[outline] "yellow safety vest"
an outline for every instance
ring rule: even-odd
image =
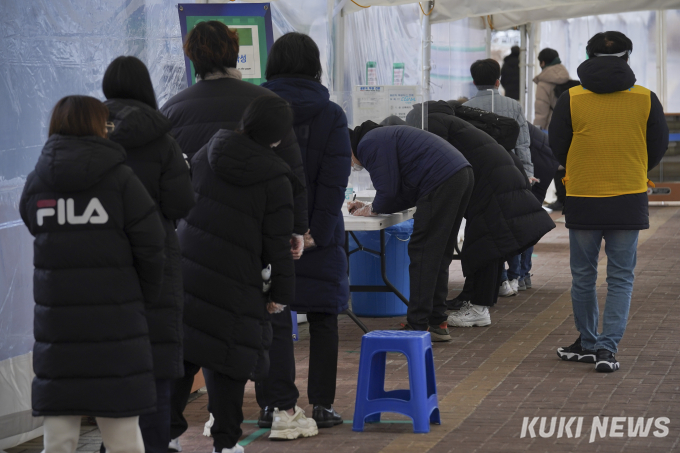
[[[596,94],[580,86],[569,89],[573,138],[568,152],[564,182],[567,196],[580,197],[609,197],[647,192],[648,159],[646,137],[651,104],[650,90],[636,85],[628,90],[604,94]]]

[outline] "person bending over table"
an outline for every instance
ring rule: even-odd
[[[350,131],[352,150],[352,166],[356,169],[367,168],[377,195],[372,204],[357,202],[348,203],[352,215],[367,216],[394,213],[416,206],[414,217],[414,228],[408,248],[409,257],[410,295],[405,330],[431,331],[432,341],[450,341],[445,302],[448,290],[449,267],[452,260],[459,228],[474,186],[474,177],[470,164],[457,149],[442,139],[428,132],[406,126],[381,127],[370,120]]]

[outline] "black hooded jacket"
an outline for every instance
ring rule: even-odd
[[[294,217],[293,206],[294,194],[304,189],[288,166],[273,149],[262,147],[243,135],[227,130],[221,130],[192,158],[193,183],[197,204],[179,224],[178,233],[181,247],[185,297],[184,326],[185,360],[224,374],[236,380],[258,379],[266,376],[268,369],[268,349],[271,342],[271,330],[266,309],[268,298],[262,291],[262,269],[269,263],[272,267],[272,284],[269,299],[287,306],[294,301],[294,267],[289,242],[293,229]]]
[[[164,232],[155,204],[131,169],[124,164],[126,156],[123,147],[103,138],[63,136],[54,134],[46,142],[34,171],[27,178],[20,205],[21,216],[35,240],[34,245],[34,296],[35,302],[33,363],[36,376],[32,388],[33,415],[37,416],[82,415],[109,417],[126,417],[154,412],[156,401],[152,358],[145,309],[157,303],[162,281]]]
[[[182,329],[183,291],[179,244],[175,230],[175,221],[187,215],[194,204],[194,195],[188,167],[177,143],[168,133],[171,127],[169,120],[158,111],[136,100],[114,99],[105,102],[110,112],[110,119],[115,125],[114,131],[109,135],[109,139],[123,146],[127,153],[126,163],[132,168],[155,202],[165,229],[165,264],[162,290],[160,300],[146,311],[153,352],[155,377],[159,379],[175,379],[183,376]]]
[[[520,82],[519,54],[512,53],[505,57],[503,66],[501,70],[501,84],[505,91],[505,96],[519,101]]]
[[[221,78],[214,80],[202,80],[174,96],[161,108],[161,112],[168,117],[172,125],[172,134],[176,139],[182,150],[190,159],[221,129],[236,130],[246,107],[256,98],[263,95],[276,95],[271,90],[234,78]],[[303,186],[306,182],[300,149],[292,128],[277,148],[277,154],[288,164]],[[306,190],[296,194],[295,205],[295,222],[294,233],[303,234],[308,230],[308,208]]]
[[[581,229],[636,230],[649,228],[648,195],[645,192],[641,193],[599,198],[570,196],[566,198],[564,210],[567,228]],[[627,90],[635,84],[635,75],[625,60],[615,57],[597,57],[585,61],[578,67],[578,75],[584,88],[598,94],[604,94]],[[571,145],[573,134],[570,99],[570,94],[567,90],[559,99],[554,110],[549,130],[549,139],[552,150],[559,163],[566,167],[568,153]],[[669,132],[662,107],[656,95],[651,92],[651,105],[647,125],[647,133],[648,171],[658,165],[668,148]],[[617,105],[612,105],[612,109],[616,109]],[[621,153],[627,152],[622,148]]]
[[[453,109],[444,101],[428,103],[428,131],[450,142],[470,163],[474,173],[475,183],[465,216],[466,220],[465,238],[461,254],[461,263],[464,275],[468,276],[497,259],[506,260],[534,245],[548,232],[554,228],[555,224],[529,189],[527,179],[518,166],[512,155],[487,134],[454,115]]]

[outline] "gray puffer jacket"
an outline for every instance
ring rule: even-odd
[[[521,106],[518,102],[510,98],[500,95],[498,89],[492,86],[479,86],[477,95],[463,105],[477,108],[516,120],[520,127],[520,131],[514,151],[523,164],[527,177],[534,177],[534,167],[531,159],[530,144],[530,135],[526,119]]]

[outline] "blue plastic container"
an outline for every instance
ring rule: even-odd
[[[389,281],[408,299],[410,293],[408,245],[413,229],[413,220],[407,221],[385,229],[386,247],[386,270]],[[406,315],[407,307],[393,292],[380,293],[376,292],[353,292],[351,296],[352,300],[352,309],[357,316],[372,317],[393,317]],[[380,256],[363,251],[358,251],[350,256],[350,285],[385,285],[381,276]],[[363,246],[376,251],[380,251],[380,231],[360,231],[354,233]],[[358,246],[350,234],[350,250],[354,250]]]

